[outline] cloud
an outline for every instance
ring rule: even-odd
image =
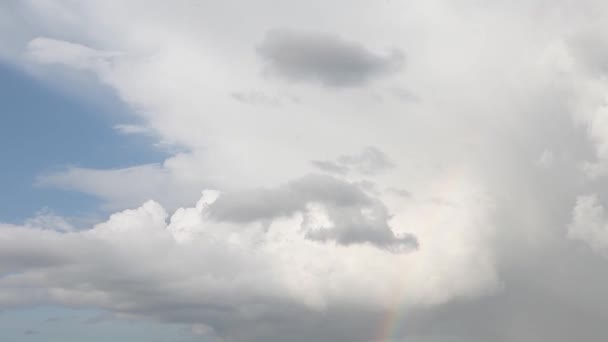
[[[259,105],[269,107],[277,107],[286,104],[290,104],[297,103],[298,101],[297,97],[292,96],[284,94],[268,94],[258,91],[237,91],[230,94],[232,98],[242,103],[252,105]]]
[[[30,41],[27,46],[30,57],[39,63],[48,64],[64,64],[79,69],[101,69],[106,68],[111,65],[113,59],[122,55],[120,52],[106,51],[96,50],[83,45],[44,37],[39,37]]]
[[[341,156],[337,159],[339,163],[353,168],[363,174],[371,175],[394,167],[395,166],[386,155],[379,149],[373,146],[366,146],[360,153],[353,155],[347,155]]]
[[[608,155],[608,141],[607,137],[608,129],[608,106],[599,104],[594,108],[584,114],[585,118],[583,119],[587,127],[587,132],[589,139],[593,142],[595,151],[595,160],[589,161],[586,162],[583,167],[587,174],[591,178],[597,178],[605,174],[608,169],[607,167]]]
[[[206,184],[213,184],[211,180],[206,181],[202,179],[184,180],[182,172],[184,168],[178,160],[182,159],[178,156],[161,164],[148,164],[108,170],[76,167],[69,167],[39,175],[36,180],[36,185],[40,187],[51,187],[68,191],[77,191],[100,198],[104,203],[104,207],[108,210],[114,210],[127,207],[131,207],[149,199],[154,199],[171,208],[175,208],[197,198],[200,193],[200,188]]]
[[[120,124],[112,126],[114,129],[119,132],[126,135],[135,134],[142,134],[147,135],[152,133],[150,131],[148,127],[138,125],[126,124]]]
[[[366,146],[363,150],[356,154],[339,156],[335,161],[326,161],[314,160],[311,162],[314,166],[323,171],[344,175],[352,171],[355,171],[365,175],[374,175],[384,171],[396,167],[386,154],[376,147],[372,146]]]
[[[312,163],[311,164],[320,170],[325,172],[338,174],[342,175],[346,174],[349,170],[350,169],[346,166],[345,166],[333,161],[328,161],[314,160],[310,162]]]
[[[209,215],[220,221],[246,223],[258,221],[271,221],[277,218],[293,216],[296,212],[304,215],[302,226],[306,237],[314,240],[323,241],[331,240],[340,244],[369,243],[383,247],[405,246],[410,248],[417,246],[417,240],[410,234],[396,236],[388,224],[390,217],[387,209],[382,202],[367,195],[357,185],[325,175],[310,174],[273,189],[258,189],[228,193],[223,195],[209,207]],[[321,222],[316,221],[320,215],[326,218]]]
[[[555,159],[554,153],[553,151],[549,149],[545,149],[537,160],[537,164],[542,167],[547,168],[551,167],[554,163]]]
[[[101,197],[105,210],[121,211],[93,233],[75,232],[63,233],[36,227],[3,226],[0,250],[3,307],[38,303],[93,307],[162,322],[178,322],[231,341],[496,341],[604,341],[608,282],[605,267],[603,235],[608,156],[605,61],[608,6],[602,1],[511,2],[431,1],[287,1],[279,7],[274,1],[171,2],[141,1],[28,2],[16,9],[21,14],[0,21],[2,47],[17,46],[16,51],[0,51],[15,66],[56,72],[35,77],[55,77],[63,72],[91,71],[134,111],[124,122],[139,122],[163,140],[188,150],[156,164],[99,169],[69,167],[41,175],[39,184]],[[395,250],[388,242],[411,233],[419,242],[418,249]],[[201,189],[219,189],[217,202],[210,191],[193,207]],[[403,54],[381,49],[392,46],[407,53],[407,74],[403,73]],[[281,93],[298,98],[297,106],[286,100],[274,106]],[[303,177],[313,167],[332,176]],[[386,334],[386,317],[402,317]],[[122,211],[151,199],[156,200],[134,211]],[[161,213],[176,210],[169,220]],[[540,154],[549,147],[553,158]],[[596,192],[594,200],[580,195]],[[292,27],[297,29],[267,30],[274,27]]]
[[[35,216],[27,219],[24,223],[24,225],[34,228],[41,229],[50,229],[62,231],[67,232],[72,231],[76,228],[63,217],[58,215],[54,213],[48,209],[43,209],[38,211]]]
[[[386,189],[386,191],[397,196],[399,196],[405,198],[411,198],[412,196],[412,194],[408,191],[405,189],[396,188],[392,187],[390,187]]]
[[[590,27],[574,32],[567,40],[573,60],[579,63],[593,75],[605,74],[608,70],[608,66],[606,59],[608,56],[608,46],[603,35],[601,26],[590,25]]]
[[[578,196],[576,204],[573,210],[573,217],[572,222],[568,228],[568,236],[570,239],[582,241],[590,246],[595,251],[605,256],[608,248],[608,218],[606,215],[604,207],[599,203],[596,196],[589,195],[587,196]]]
[[[404,60],[403,53],[396,49],[385,55],[376,54],[370,51],[362,45],[329,34],[283,29],[276,29],[267,32],[262,42],[258,45],[257,50],[260,56],[264,60],[268,72],[294,82],[317,82],[329,87],[350,87],[364,85],[373,80],[386,76],[399,70],[403,64]]]
[[[475,234],[463,239],[433,239],[426,228],[426,249],[418,251],[388,251],[370,244],[336,245],[308,238],[307,233],[300,228],[300,221],[323,220],[322,213],[312,211],[290,218],[275,219],[269,225],[217,222],[214,206],[224,195],[206,190],[196,206],[180,208],[170,215],[158,203],[150,201],[137,208],[116,213],[90,229],[70,232],[0,224],[0,308],[25,306],[42,303],[80,307],[95,307],[126,317],[140,317],[191,325],[194,330],[218,336],[229,340],[258,341],[264,338],[278,340],[286,333],[283,329],[304,332],[312,323],[328,340],[344,338],[342,323],[357,321],[371,334],[379,312],[393,305],[395,291],[401,292],[404,309],[433,306],[461,296],[477,295],[495,288],[496,279],[491,267],[487,269],[479,259],[486,260],[482,246],[475,247]],[[294,181],[290,188],[339,204],[367,203],[370,199],[349,186],[327,178],[307,180]],[[459,221],[452,220],[453,229],[470,229],[467,219]],[[323,182],[342,192],[322,191]],[[333,317],[329,322],[320,317]],[[261,325],[270,329],[259,330]]]

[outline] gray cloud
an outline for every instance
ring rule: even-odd
[[[386,246],[393,247],[401,245],[408,247],[417,247],[417,242],[414,236],[408,235],[396,237],[387,222],[389,215],[384,206],[376,205],[369,210],[367,215],[363,214],[361,208],[357,207],[344,208],[330,207],[327,209],[328,215],[334,225],[330,230],[325,227],[319,227],[322,229],[311,229],[307,232],[306,236],[313,240],[322,241],[333,240],[341,244],[347,245],[357,243],[371,243],[380,246]],[[304,227],[314,225],[314,222],[310,223],[305,218]]]
[[[343,175],[353,171],[355,171],[365,175],[373,175],[395,167],[394,163],[390,159],[386,154],[376,147],[372,146],[367,146],[357,153],[349,155],[344,155],[340,156],[334,161],[323,161],[317,160],[311,161],[312,165],[323,171]]]
[[[605,38],[601,28],[596,27],[592,29],[579,32],[568,39],[568,46],[570,51],[577,61],[595,75],[604,74],[608,71],[608,43]]]
[[[246,222],[271,219],[282,216],[288,216],[302,209],[307,203],[316,202],[333,205],[338,207],[361,206],[369,205],[374,201],[354,185],[330,176],[311,174],[273,189],[258,189],[230,192],[225,193],[209,207],[209,212],[215,219],[234,222]]]
[[[338,174],[342,175],[344,175],[349,172],[349,168],[334,161],[333,161],[312,160],[311,164],[320,170],[325,172]]]
[[[359,154],[341,156],[337,159],[340,164],[356,169],[360,173],[371,175],[394,167],[395,166],[385,153],[373,146],[366,146]]]
[[[411,198],[412,196],[412,195],[408,190],[399,188],[391,187],[390,187],[386,189],[387,192],[395,195],[400,197],[407,198]]]
[[[377,199],[371,197],[367,194],[357,185],[327,175],[311,174],[272,189],[258,189],[230,192],[221,195],[208,209],[209,215],[216,220],[229,222],[244,223],[258,221],[270,221],[276,218],[290,216],[298,212],[304,213],[305,219],[301,227],[307,230],[306,236],[313,240],[322,241],[331,240],[341,244],[347,245],[355,243],[370,243],[381,247],[401,245],[412,247],[417,245],[416,238],[410,235],[396,236],[388,224],[390,216],[385,206]],[[322,206],[331,222],[329,226],[319,226],[310,220],[310,210],[308,206],[312,204],[317,204]]]
[[[393,303],[395,289],[408,288],[403,297],[413,301],[408,306],[435,304],[433,297],[458,296],[450,287],[467,273],[465,289],[478,277],[478,260],[473,264],[458,262],[458,279],[444,276],[446,265],[418,250],[412,253],[397,247],[391,252],[367,244],[343,246],[312,242],[292,225],[279,224],[264,231],[252,230],[245,224],[238,224],[238,232],[207,218],[211,206],[203,198],[196,207],[178,209],[170,218],[161,206],[151,200],[138,208],[117,213],[91,229],[69,232],[36,229],[32,227],[0,225],[0,252],[19,245],[3,257],[19,260],[33,252],[29,246],[36,246],[40,255],[63,255],[62,260],[50,259],[48,263],[22,263],[12,273],[0,268],[0,309],[44,303],[76,307],[95,307],[107,312],[83,323],[96,323],[97,319],[114,315],[195,326],[207,341],[283,341],[292,334],[291,341],[371,341],[381,327],[384,307]],[[383,226],[382,220],[387,212],[380,206],[373,207],[375,200],[364,195],[346,183],[323,176],[312,175],[293,181],[287,187],[308,197],[325,200],[330,211],[342,206],[332,215],[338,224],[360,223],[356,205],[371,205],[365,219],[368,223]],[[325,236],[313,236],[314,240],[340,239],[346,243],[361,241],[360,234],[367,240],[375,239],[376,243],[386,243],[387,235],[381,231],[371,235],[367,229],[350,229],[345,233],[338,231]],[[428,287],[426,283],[431,278],[440,278],[444,286]],[[407,282],[395,287],[393,283],[409,270]],[[430,261],[433,269],[421,270],[417,264]],[[190,240],[179,239],[182,234],[189,235]]]
[[[257,51],[266,64],[267,70],[273,74],[294,82],[318,82],[326,86],[337,87],[346,87],[363,85],[375,79],[383,77],[400,69],[404,62],[403,53],[398,50],[393,50],[384,56],[370,51],[361,44],[345,40],[337,36],[328,34],[281,29],[268,31],[263,41],[257,46]]]

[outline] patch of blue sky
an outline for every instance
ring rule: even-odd
[[[127,319],[117,319],[106,313],[98,310],[84,309],[75,309],[51,306],[42,306],[33,308],[16,309],[0,312],[0,340],[5,341],[34,342],[79,342],[83,341],[94,342],[118,341],[149,342],[180,342],[193,341],[194,337],[189,332],[187,327],[175,324],[165,324],[143,320]],[[202,341],[199,336],[196,341]]]
[[[85,91],[71,91],[33,76],[29,73],[6,64],[0,64],[0,222],[20,223],[43,208],[63,216],[95,216],[98,211],[99,201],[93,197],[80,193],[40,187],[35,185],[36,177],[42,173],[70,166],[97,168],[117,168],[162,161],[168,153],[154,146],[155,138],[143,135],[125,135],[112,128],[118,124],[132,124],[136,118],[126,105],[109,89],[92,80],[79,79]]]
[[[41,79],[15,67],[0,63],[0,222],[20,223],[45,208],[58,215],[81,217],[99,215],[99,200],[85,194],[35,186],[36,178],[42,173],[70,166],[97,168],[117,168],[162,161],[169,153],[154,146],[156,138],[143,135],[125,135],[112,128],[118,124],[133,124],[136,118],[112,91],[84,74],[70,80],[69,71],[63,81],[73,82],[72,87],[81,87],[77,91],[69,85],[58,84],[57,77]],[[12,309],[0,313],[0,341],[46,342],[99,341],[123,340],[127,341],[178,342],[193,341],[192,337],[184,326],[137,320],[116,319],[101,311],[50,306]],[[66,70],[48,71],[65,74]]]

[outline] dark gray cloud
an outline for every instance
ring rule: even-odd
[[[316,202],[333,205],[338,207],[359,206],[371,205],[372,200],[356,186],[348,182],[326,175],[310,174],[273,189],[253,189],[225,193],[215,202],[209,208],[210,215],[219,220],[234,222],[247,222],[272,219],[278,217],[291,215],[297,211],[302,210],[307,203]]]
[[[383,247],[401,245],[412,247],[417,245],[416,238],[410,235],[396,236],[388,224],[390,216],[385,206],[378,200],[365,193],[358,185],[326,175],[311,174],[271,189],[255,189],[224,193],[208,209],[209,215],[216,220],[240,223],[259,221],[268,221],[281,217],[287,217],[299,212],[304,213],[305,218],[302,224],[308,238],[319,241],[334,241],[341,244],[368,243]],[[319,204],[333,224],[330,226],[319,226],[312,222],[308,204]]]
[[[60,265],[66,262],[69,258],[69,251],[63,250],[55,250],[53,254],[43,251],[42,246],[49,242],[42,240],[34,240],[28,239],[32,232],[15,227],[7,231],[11,233],[3,232],[0,237],[9,242],[6,247],[0,249],[0,273],[5,272],[12,272],[25,269],[47,267],[53,265]],[[42,237],[54,236],[53,232],[45,231],[39,231],[35,233]]]
[[[323,33],[307,32],[283,29],[275,29],[268,32],[263,41],[257,46],[257,51],[266,64],[267,71],[288,80],[297,82],[301,81],[318,82],[324,85],[334,87],[346,87],[363,85],[370,81],[387,75],[400,69],[404,63],[404,54],[398,50],[394,50],[386,54],[377,54],[369,50],[359,43],[348,41],[336,36]]]
[[[335,241],[341,244],[346,245],[358,243],[371,243],[375,245],[393,247],[401,245],[408,247],[417,247],[416,239],[411,235],[407,235],[398,237],[393,233],[386,220],[390,217],[384,206],[376,205],[368,209],[367,216],[363,214],[360,207],[351,207],[345,208],[331,207],[327,208],[328,215],[335,225],[330,229],[321,226],[322,229],[309,229],[306,235],[309,239],[320,241]],[[305,218],[303,226],[309,226],[309,222]],[[310,226],[314,225],[314,221]]]

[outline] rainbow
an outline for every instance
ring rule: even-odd
[[[393,298],[398,298],[394,307],[387,309],[385,314],[382,319],[376,337],[372,342],[391,342],[402,322],[405,314],[404,303],[406,299],[406,289],[403,288],[398,291]],[[456,177],[452,171],[450,174],[439,183],[440,193],[451,193],[455,185],[456,181]],[[437,222],[441,210],[440,206],[436,206],[436,209],[433,210],[428,221],[432,224]],[[401,278],[401,284],[404,283]]]
[[[380,328],[374,342],[389,342],[400,325],[404,311],[400,309],[402,306],[400,301],[396,308],[391,309],[387,310],[382,320],[381,321]]]

